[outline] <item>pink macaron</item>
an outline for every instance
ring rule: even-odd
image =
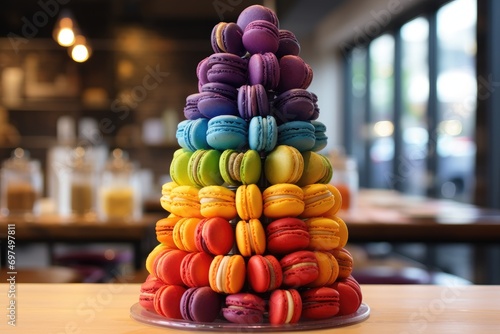
[[[263,323],[263,316],[265,309],[265,301],[259,296],[249,293],[228,294],[225,300],[225,306],[222,310],[222,313],[225,319],[232,323],[247,324]]]

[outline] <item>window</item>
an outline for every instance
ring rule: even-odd
[[[360,170],[360,183],[361,187],[397,189],[409,194],[429,195],[466,201],[472,201],[475,154],[476,149],[474,139],[476,108],[476,39],[477,5],[476,0],[455,0],[440,6],[432,6],[418,16],[394,26],[390,30],[374,39],[365,47],[354,48],[349,55],[346,74],[350,75],[351,82],[346,92],[346,117],[352,123],[345,138],[354,137],[346,147],[349,154],[356,157]]]

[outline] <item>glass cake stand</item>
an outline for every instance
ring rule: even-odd
[[[263,332],[286,331],[292,331],[309,330],[340,327],[361,322],[368,318],[371,310],[367,304],[362,303],[356,312],[349,315],[332,317],[324,320],[304,321],[295,324],[273,325],[268,323],[254,324],[241,324],[231,323],[221,319],[208,323],[204,323],[165,318],[153,312],[144,309],[139,303],[135,303],[130,309],[131,317],[136,320],[143,323],[169,328],[189,330],[220,331],[220,330],[233,331],[239,331],[243,330],[248,331]]]

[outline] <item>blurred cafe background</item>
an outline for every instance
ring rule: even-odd
[[[332,181],[345,195],[341,215],[351,231],[348,247],[355,257],[358,280],[364,283],[404,283],[443,284],[453,279],[470,284],[500,284],[500,234],[500,72],[500,2],[493,0],[242,0],[172,1],[150,0],[19,0],[3,2],[0,14],[0,118],[1,202],[0,235],[4,249],[8,225],[16,224],[17,268],[27,270],[26,280],[97,282],[116,280],[141,282],[146,255],[156,244],[154,223],[166,215],[159,203],[162,185],[169,180],[169,167],[173,152],[179,147],[174,132],[182,119],[186,96],[197,91],[196,68],[200,60],[213,53],[210,42],[211,29],[220,21],[233,22],[248,5],[261,4],[276,10],[281,28],[293,31],[302,45],[300,56],[313,68],[314,78],[309,90],[317,94],[321,121],[327,125],[328,146],[319,153],[329,156],[335,169]]]

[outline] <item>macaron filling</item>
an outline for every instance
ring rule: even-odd
[[[264,257],[263,258],[268,268],[269,276],[269,286],[268,290],[272,290],[272,289],[276,288],[276,275],[272,264],[270,260]]]
[[[283,271],[285,271],[302,268],[303,267],[309,267],[311,266],[316,267],[318,266],[316,262],[300,262],[302,263],[292,264],[293,265],[283,267]]]
[[[228,265],[230,258],[229,256],[224,256],[221,260],[217,269],[216,284],[217,289],[221,292],[225,291],[224,286],[225,278],[227,277],[227,273]]]
[[[285,290],[285,294],[287,302],[288,307],[287,308],[287,313],[285,321],[285,323],[290,323],[293,317],[294,311],[294,304],[292,295],[290,291]]]
[[[305,196],[304,199],[304,203],[307,205],[311,204],[318,201],[321,201],[328,198],[333,197],[333,194],[329,191],[326,192],[318,194],[314,194],[310,196]]]

